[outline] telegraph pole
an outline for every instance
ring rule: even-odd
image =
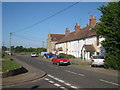
[[[12,55],[11,45],[12,33],[11,31],[10,33],[10,48],[9,46],[10,55]]]

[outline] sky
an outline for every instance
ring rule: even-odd
[[[74,27],[76,24],[76,23],[80,24],[81,29],[82,28],[86,26],[86,24],[89,24],[89,19],[91,15],[95,16],[97,20],[97,22],[100,22],[99,19],[102,14],[101,13],[97,8],[98,8],[103,5],[107,5],[106,4],[105,2],[78,2],[80,3],[72,2],[2,2],[2,44],[5,46],[9,47],[10,43],[10,33],[12,33],[11,40],[11,45],[14,46],[20,46],[37,48],[46,47],[46,42],[48,34],[65,34],[65,32],[66,28],[70,28],[69,29],[72,33],[74,31]],[[44,40],[44,45],[43,43]]]

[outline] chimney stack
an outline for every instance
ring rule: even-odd
[[[78,32],[80,29],[80,25],[76,23],[75,30],[75,32]]]
[[[66,27],[65,36],[68,36],[70,34],[70,30],[67,28]]]
[[[89,23],[90,27],[94,27],[96,24],[96,18],[94,16],[90,16]]]

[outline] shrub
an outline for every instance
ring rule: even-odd
[[[66,58],[70,58],[68,59],[72,58],[75,58],[75,56],[67,54],[61,53],[59,54],[65,57]]]
[[[118,54],[114,55],[109,53],[109,54],[106,55],[110,57],[107,57],[105,64],[105,68],[111,68],[116,70],[120,70],[120,60],[119,62],[120,58]]]

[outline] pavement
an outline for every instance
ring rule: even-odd
[[[39,69],[33,67],[28,64],[25,63],[15,58],[13,58],[14,60],[28,70],[28,72],[26,73],[21,74],[14,76],[3,78],[2,79],[2,85],[0,85],[0,86],[5,87],[11,86],[12,85],[19,84],[27,82],[34,81],[40,79],[45,76],[46,76],[46,73],[43,71]]]

